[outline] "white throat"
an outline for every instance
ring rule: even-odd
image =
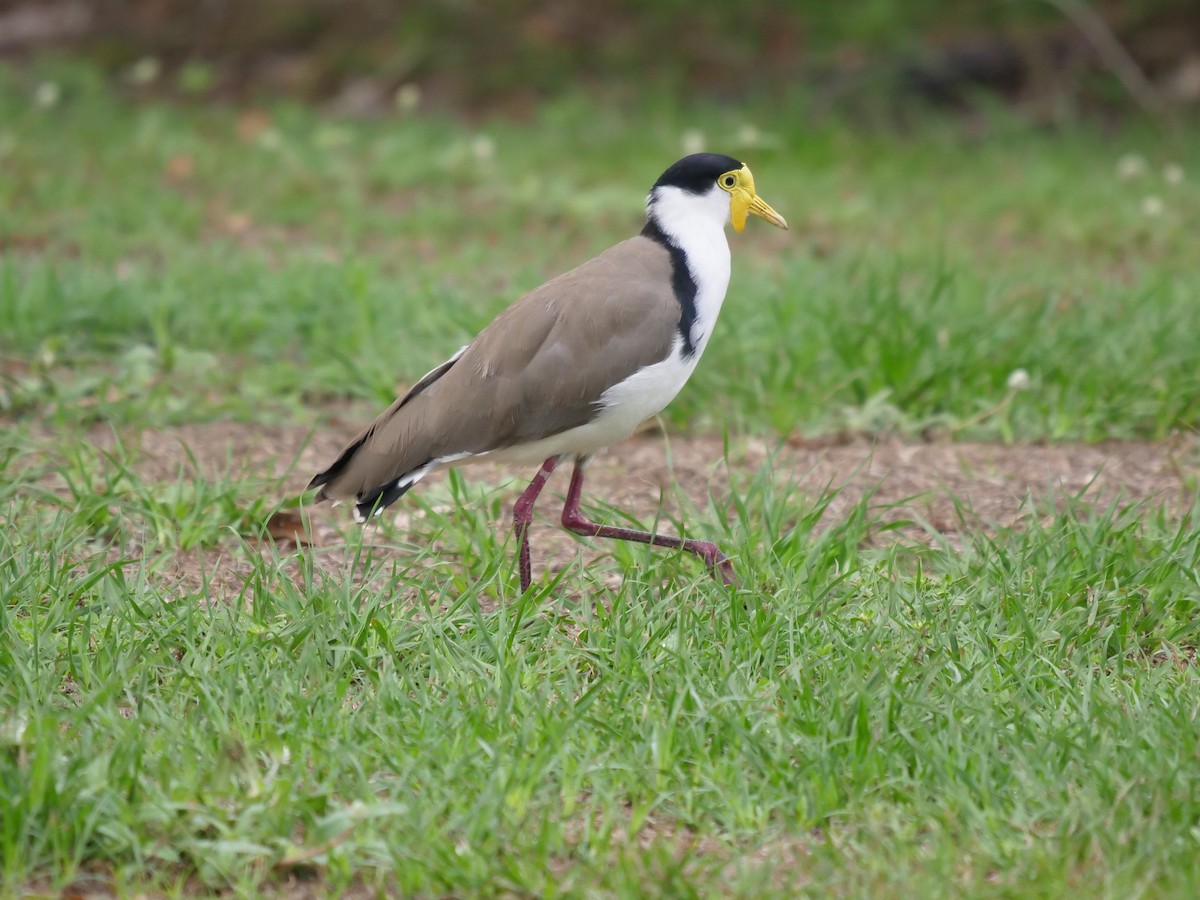
[[[683,251],[691,275],[696,285],[696,317],[691,336],[696,349],[694,357],[697,361],[712,332],[724,300],[730,277],[730,251],[724,228],[730,221],[730,195],[714,184],[705,194],[695,194],[678,187],[660,186],[653,189],[647,201],[647,215],[673,244]]]

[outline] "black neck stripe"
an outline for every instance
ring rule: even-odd
[[[680,305],[680,314],[678,329],[682,339],[683,358],[689,358],[695,354],[696,348],[692,338],[692,333],[697,314],[695,299],[698,287],[690,271],[684,251],[664,232],[652,217],[641,232],[642,236],[647,237],[663,245],[671,255],[672,267],[672,285],[674,294]]]

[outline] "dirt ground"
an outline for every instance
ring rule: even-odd
[[[747,437],[730,441],[728,458],[720,438],[669,436],[651,428],[591,461],[585,486],[585,507],[598,514],[607,504],[648,524],[662,517],[690,522],[713,501],[722,509],[732,485],[744,487],[757,473],[767,472],[779,488],[793,486],[798,519],[807,504],[835,491],[820,526],[836,523],[868,493],[884,519],[910,519],[919,522],[879,539],[947,540],[953,547],[963,526],[963,508],[973,527],[994,528],[1016,524],[1024,517],[1043,514],[1054,500],[1076,495],[1093,504],[1142,501],[1179,508],[1195,503],[1200,472],[1200,438],[1190,435],[1159,443],[1047,444],[928,443],[886,439],[764,441]],[[140,448],[137,470],[146,480],[176,480],[190,450],[203,473],[235,472],[260,481],[283,477],[282,497],[300,494],[310,477],[334,459],[354,428],[338,423],[311,432],[301,428],[214,423],[122,436],[124,444]],[[171,593],[204,591],[210,598],[240,594],[253,567],[244,552],[222,546],[201,552],[172,554],[157,571]],[[535,570],[556,570],[603,556],[606,542],[583,543],[556,525],[570,467],[558,470],[540,499],[531,536]],[[305,505],[303,538],[319,568],[333,575],[346,565],[344,535],[354,527],[347,508]],[[473,487],[498,490],[505,518],[491,523],[500,538],[509,526],[507,510],[533,474],[480,463],[461,470]],[[405,497],[385,513],[395,527],[380,545],[382,556],[404,556],[397,544],[418,527],[423,510]],[[446,497],[437,487],[446,475],[436,473],[414,489],[434,497]],[[434,553],[422,565],[454,566],[453,553]],[[98,428],[92,437],[100,448],[113,442],[112,433]],[[604,579],[615,587],[621,576],[614,568]],[[283,537],[280,550],[291,549]]]

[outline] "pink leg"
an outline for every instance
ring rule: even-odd
[[[559,461],[559,457],[552,457],[545,460],[540,470],[516,502],[513,509],[513,527],[518,543],[520,584],[522,592],[528,591],[531,583],[531,563],[528,536],[528,529],[531,522],[534,503]]]
[[[666,536],[637,530],[596,524],[587,519],[579,508],[583,481],[584,461],[576,460],[567,496],[562,513],[562,524],[569,530],[579,535],[639,542],[667,548],[680,548],[701,557],[718,577],[727,585],[735,584],[736,580],[731,563],[714,543]]]

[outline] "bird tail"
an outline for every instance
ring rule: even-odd
[[[398,475],[393,475],[380,483],[372,483],[373,479],[364,482],[351,471],[360,452],[371,439],[374,429],[370,429],[353,441],[330,466],[313,477],[308,486],[307,490],[318,489],[316,501],[345,499],[352,496],[354,500],[354,518],[362,524],[399,499],[414,485],[437,465],[438,460],[430,459]],[[352,486],[356,480],[359,486]]]
[[[419,427],[420,417],[429,413],[413,413],[428,397],[423,395],[450,371],[466,350],[464,345],[449,359],[427,373],[359,436],[348,445],[334,462],[310,481],[308,489],[318,489],[316,500],[355,498],[355,520],[364,522],[404,495],[416,482],[437,468],[472,455],[468,452],[447,453],[441,428]]]

